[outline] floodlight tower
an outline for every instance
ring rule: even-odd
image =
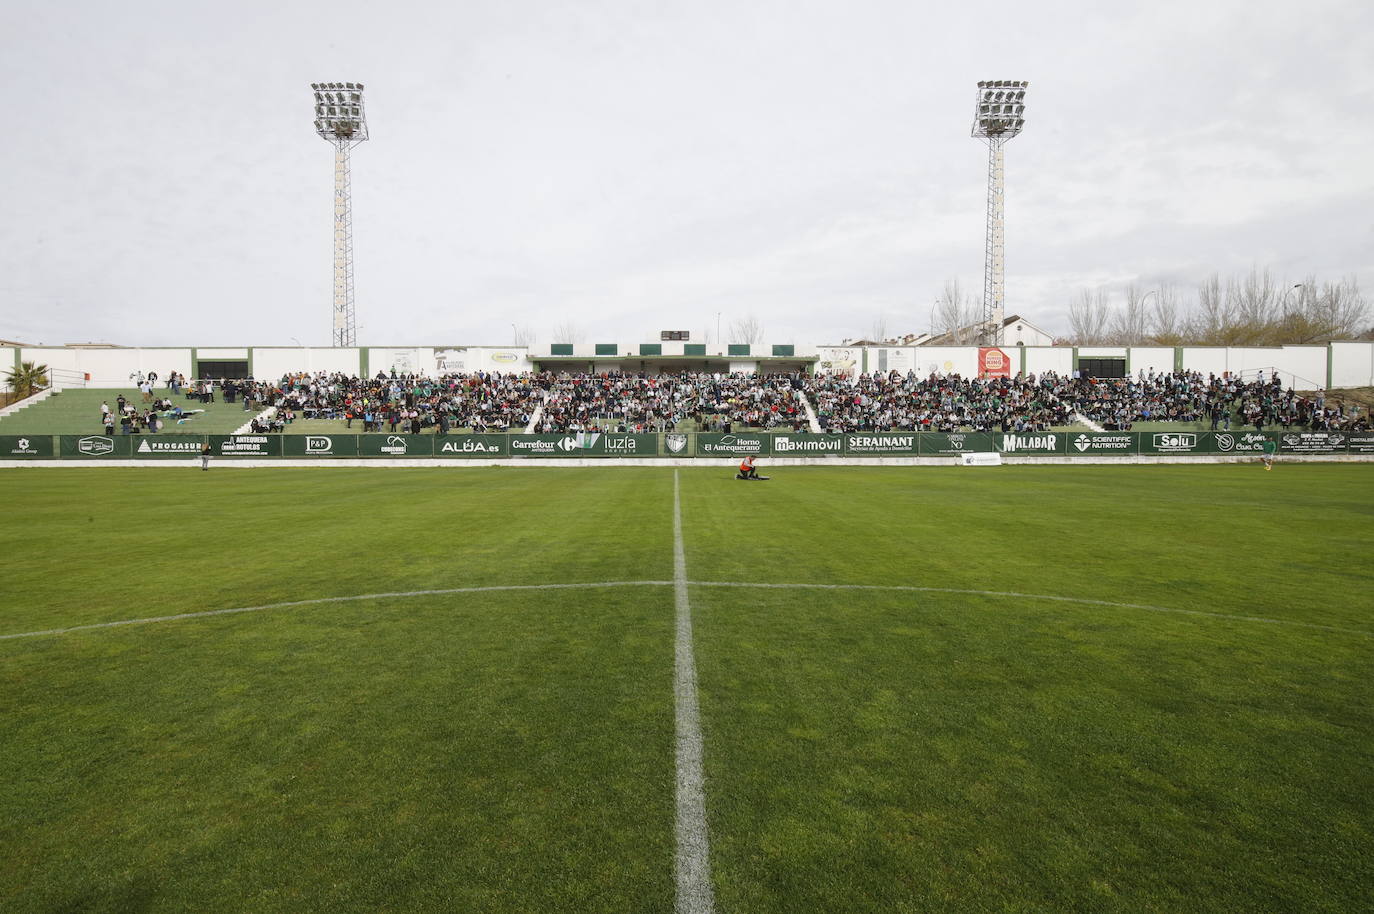
[[[353,346],[356,342],[356,330],[353,279],[350,162],[350,149],[369,138],[363,104],[363,85],[359,83],[311,83],[315,101],[315,126],[317,134],[335,147],[334,241],[334,281],[332,337],[334,346]]]
[[[983,140],[989,147],[987,214],[983,311],[980,342],[993,343],[997,342],[997,332],[1004,318],[1004,171],[1003,144],[1021,133],[1024,123],[1024,102],[1028,81],[993,80],[979,82],[972,136]]]

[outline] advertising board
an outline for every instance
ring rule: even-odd
[[[769,435],[753,433],[734,433],[730,434],[699,434],[695,436],[696,444],[696,456],[729,457],[740,457],[748,455],[762,456],[771,454]]]
[[[658,456],[658,436],[651,434],[584,432],[570,432],[560,435],[555,434],[533,435],[512,435],[509,440],[510,456],[568,458],[598,458],[603,457]]]
[[[934,432],[918,435],[919,453],[923,456],[957,456],[965,453],[990,452],[994,450],[994,434],[985,432],[953,433],[939,433]]]
[[[1068,434],[1056,432],[1029,432],[1013,433],[997,433],[992,436],[997,450],[1005,454],[1028,454],[1057,455],[1066,453]]]
[[[62,458],[101,459],[129,458],[132,448],[132,439],[137,436],[115,436],[93,435],[82,436],[70,435],[62,435],[59,439],[59,453]]]
[[[1355,454],[1369,454],[1374,453],[1374,433],[1368,432],[1355,432],[1349,434],[1346,442],[1348,453]]]
[[[0,437],[0,459],[37,459],[54,457],[53,437],[48,435],[14,436],[6,435]]]
[[[1111,432],[1105,433],[1086,432],[1068,435],[1067,450],[1068,455],[1100,456],[1105,455],[1128,456],[1137,454],[1137,437],[1135,433],[1123,432]]]
[[[459,457],[464,458],[503,457],[508,455],[506,435],[485,434],[483,435],[456,435],[436,436],[433,444],[435,456],[450,458]]]
[[[866,432],[868,433],[851,433],[843,435],[845,453],[852,455],[882,455],[915,456],[918,452],[918,441],[916,432],[888,433]]]
[[[370,458],[406,458],[429,457],[434,455],[432,442],[436,439],[434,435],[415,435],[399,434],[369,434],[358,436],[358,456]]]
[[[191,459],[199,456],[206,437],[198,435],[171,434],[173,435],[155,435],[137,436],[131,440],[132,449],[131,456],[137,459]]]
[[[815,456],[838,455],[844,452],[844,442],[842,436],[834,435],[792,434],[777,434],[772,437],[771,444],[773,456]]]
[[[282,436],[283,455],[287,457],[329,458],[336,457],[358,457],[358,435],[340,435],[292,434]]]
[[[1171,454],[1182,455],[1210,453],[1212,442],[1207,432],[1170,432],[1139,432],[1139,452],[1143,455],[1160,455]]]
[[[234,436],[214,435],[209,437],[213,455],[217,457],[236,458],[240,457],[273,458],[282,456],[282,435],[248,435]]]
[[[1279,449],[1280,453],[1309,454],[1341,454],[1346,453],[1347,434],[1343,432],[1307,431],[1285,431],[1278,433]]]
[[[1270,433],[1237,430],[1233,432],[1210,432],[1213,452],[1221,454],[1256,455],[1263,453],[1265,442],[1274,439],[1274,435]]]

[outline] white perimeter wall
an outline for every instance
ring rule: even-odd
[[[1336,388],[1374,386],[1374,342],[1340,342],[1331,344],[1331,387]]]
[[[1261,369],[1267,378],[1271,372],[1277,371],[1283,383],[1296,389],[1305,390],[1326,386],[1327,346],[1284,346],[1277,347],[1184,347],[1182,363],[1185,370],[1221,376],[1227,373],[1244,376],[1251,380]]]
[[[1170,347],[1133,347],[1130,351],[1129,369],[1131,374],[1136,375],[1143,370],[1148,374],[1151,369],[1158,373],[1168,373],[1174,371],[1174,349]]]
[[[159,377],[159,386],[163,385],[167,376],[174,370],[191,377],[191,349],[74,349],[55,347],[33,348],[27,347],[21,350],[21,359],[47,365],[51,369],[62,369],[91,375],[88,386],[110,388],[134,386],[137,373],[155,371]],[[12,361],[5,366],[7,371]]]
[[[275,381],[287,374],[303,371],[313,373],[322,371],[331,373],[338,372],[353,376],[360,372],[360,350],[353,348],[316,347],[262,348],[254,347],[252,351],[252,372],[256,379]],[[205,359],[204,350],[198,350],[198,356]]]
[[[1073,349],[1063,347],[1055,348],[1027,347],[1025,351],[1025,369],[1028,374],[1034,373],[1038,376],[1051,371],[1061,376],[1071,376],[1073,369]]]

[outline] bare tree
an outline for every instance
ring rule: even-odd
[[[1197,342],[1213,344],[1224,342],[1223,336],[1231,322],[1231,314],[1229,308],[1229,297],[1224,295],[1218,274],[1213,274],[1202,282],[1198,287],[1197,310],[1190,322],[1188,336]]]
[[[942,293],[936,303],[936,331],[950,337],[950,341],[956,344],[965,344],[976,339],[981,308],[980,303],[974,301],[970,295],[964,293],[957,278],[946,282]]]
[[[534,330],[526,324],[513,327],[514,333],[514,341],[513,345],[516,347],[530,347],[535,343],[536,339]]]
[[[1105,342],[1107,328],[1110,316],[1110,307],[1105,289],[1100,288],[1096,290],[1081,290],[1079,298],[1069,304],[1069,322],[1074,341],[1081,345]]]
[[[880,313],[873,321],[871,329],[871,339],[876,342],[882,342],[886,340],[887,334],[887,322],[884,314]]]
[[[569,320],[559,324],[553,328],[551,340],[555,343],[582,343],[584,338],[584,331],[577,325]]]
[[[729,336],[731,342],[751,344],[762,342],[764,330],[762,325],[754,315],[750,314],[730,321]]]
[[[1288,342],[1301,343],[1337,339],[1355,339],[1361,335],[1369,315],[1369,303],[1360,292],[1356,278],[1352,276],[1335,283],[1327,282],[1318,287],[1315,279],[1310,277],[1302,284],[1296,309],[1290,312],[1286,328],[1289,335]]]
[[[1150,314],[1151,341],[1166,345],[1180,345],[1184,340],[1180,323],[1178,292],[1172,284],[1164,283],[1158,289]]]
[[[1138,345],[1144,341],[1148,319],[1148,313],[1145,299],[1148,293],[1143,296],[1138,286],[1132,284],[1127,287],[1124,305],[1111,315],[1109,338],[1116,344],[1130,346]]]

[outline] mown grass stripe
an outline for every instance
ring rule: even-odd
[[[937,593],[1029,599],[1155,612],[1180,614],[1219,619],[1304,628],[1370,637],[1374,637],[1374,631],[1355,629],[1284,619],[1120,602],[1083,598],[1005,591],[899,585],[794,583],[764,583],[701,581],[690,581],[690,586],[736,588],[845,590]]]

